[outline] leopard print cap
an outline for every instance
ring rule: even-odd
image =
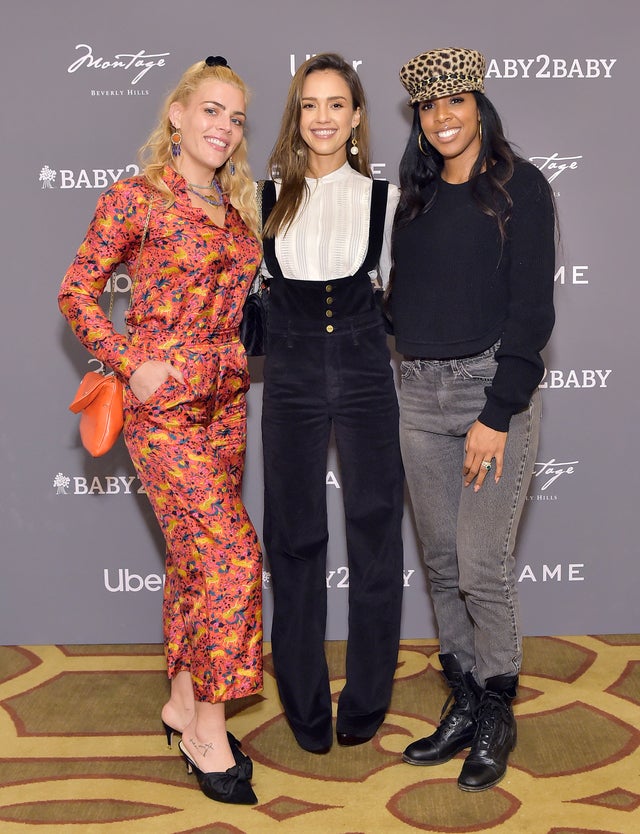
[[[484,93],[484,78],[486,71],[486,59],[480,52],[464,48],[450,47],[430,51],[420,54],[409,61],[400,69],[400,79],[410,96],[409,105],[419,102],[457,93],[475,90]]]

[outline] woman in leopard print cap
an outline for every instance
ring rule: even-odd
[[[535,460],[540,418],[539,384],[545,367],[540,355],[554,324],[555,211],[551,189],[540,171],[516,154],[504,136],[499,115],[484,94],[485,59],[478,51],[449,47],[420,54],[402,67],[400,74],[414,111],[412,131],[400,165],[401,198],[395,218],[393,252],[395,270],[391,303],[398,351],[405,356],[401,368],[401,438],[404,464],[430,582],[430,589],[439,631],[441,664],[452,693],[451,705],[434,734],[408,745],[403,760],[415,765],[438,765],[471,746],[458,781],[461,789],[475,792],[495,785],[505,774],[508,757],[516,742],[516,727],[511,705],[516,692],[522,656],[514,556],[515,538]]]

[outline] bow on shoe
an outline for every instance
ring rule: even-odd
[[[237,793],[237,787],[240,782],[247,783],[249,778],[247,769],[239,765],[235,765],[223,773],[204,773],[196,771],[197,778],[201,789],[206,796],[221,801],[226,801]]]
[[[181,740],[178,744],[181,753],[185,760],[189,772],[195,772],[200,788],[207,797],[213,800],[226,803],[251,805],[256,804],[258,800],[250,785],[252,766],[251,760],[239,751],[237,756],[234,750],[235,765],[223,772],[202,772],[188,754]]]

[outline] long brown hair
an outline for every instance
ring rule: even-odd
[[[356,71],[340,55],[333,53],[321,53],[305,61],[298,69],[291,82],[282,119],[279,135],[269,158],[268,167],[272,176],[281,182],[281,188],[277,202],[265,226],[263,233],[265,237],[274,237],[280,232],[288,229],[307,193],[305,178],[308,164],[308,150],[300,132],[300,118],[303,86],[308,75],[316,71],[331,70],[337,72],[349,86],[354,109],[360,108],[360,122],[357,129],[358,156],[347,154],[348,161],[355,170],[366,176],[371,177],[369,163],[369,130],[364,90]]]
[[[250,93],[241,78],[230,67],[217,65],[210,66],[204,61],[199,61],[187,69],[174,89],[165,100],[158,123],[140,150],[140,155],[143,165],[143,174],[151,186],[158,190],[165,199],[168,207],[175,202],[175,196],[165,183],[163,177],[164,167],[172,163],[171,144],[171,136],[173,129],[169,116],[169,109],[174,102],[179,102],[184,105],[197,88],[205,81],[215,80],[232,85],[241,91],[246,102]],[[233,155],[235,174],[231,176],[228,160],[217,172],[217,177],[222,188],[253,234],[259,238],[259,229],[253,179],[249,166],[246,140],[244,137]]]

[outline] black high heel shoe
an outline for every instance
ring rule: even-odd
[[[242,743],[231,733],[227,731],[227,738],[235,761],[237,765],[243,764],[244,768],[248,770],[248,778],[251,779],[253,774],[253,763],[249,756],[245,754],[241,751]],[[174,735],[182,735],[182,732],[172,727],[162,720],[163,727],[166,734],[168,747],[172,748],[172,739]]]
[[[188,754],[185,749],[182,741],[178,741],[178,747],[186,763],[188,773],[195,772],[201,791],[209,798],[213,800],[226,803],[251,805],[256,804],[258,800],[250,784],[250,780],[252,773],[252,763],[249,757],[245,755],[240,751],[237,740],[233,739],[235,743],[231,745],[236,764],[223,772],[202,772]]]
[[[253,763],[248,755],[241,751],[242,743],[237,739],[231,733],[227,731],[227,737],[236,765],[243,767],[247,774],[247,778],[250,780],[253,774]]]
[[[172,737],[175,735],[182,735],[181,731],[174,728],[169,725],[162,719],[162,723],[167,739],[168,747],[172,748]]]

